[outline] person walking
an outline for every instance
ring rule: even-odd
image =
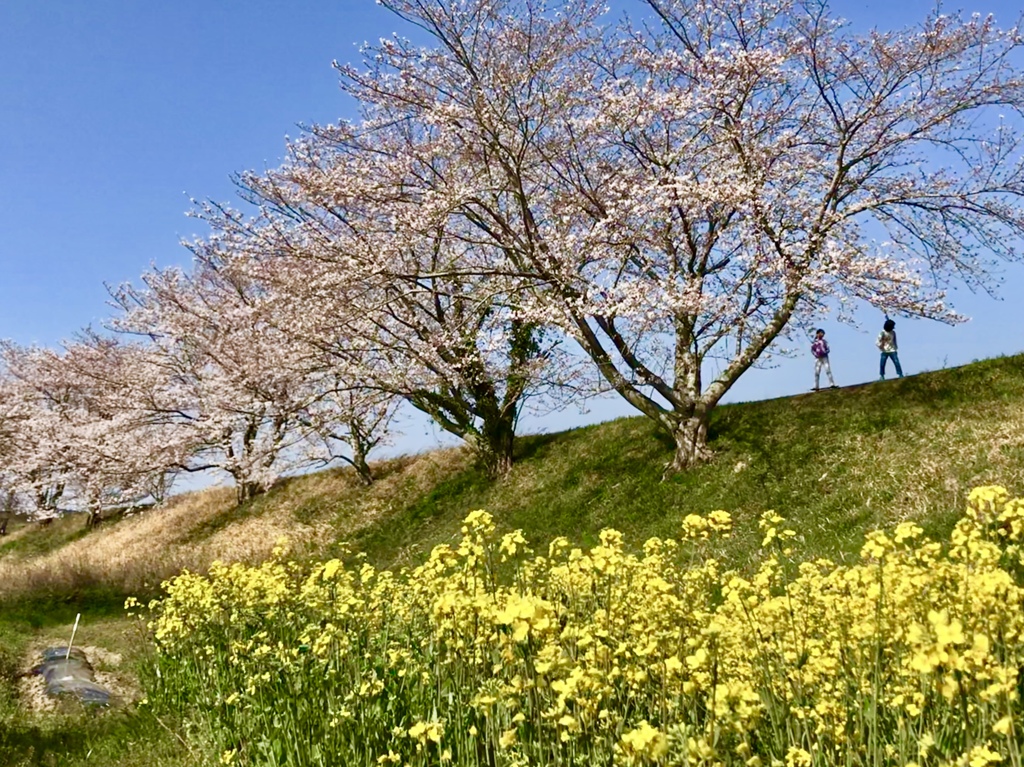
[[[876,345],[881,352],[879,368],[879,380],[885,380],[885,375],[887,360],[892,359],[898,377],[902,378],[903,374],[898,355],[898,344],[895,329],[895,323],[892,319],[886,318],[883,328],[876,341]]]
[[[815,333],[815,338],[811,345],[811,351],[815,359],[814,382],[814,391],[819,391],[820,375],[823,368],[828,376],[830,388],[837,388],[832,375],[829,358],[830,349],[828,343],[825,339],[825,331],[819,327]]]

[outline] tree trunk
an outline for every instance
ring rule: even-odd
[[[702,414],[693,416],[680,422],[673,431],[672,436],[675,444],[675,448],[672,460],[666,464],[663,479],[671,475],[685,470],[699,463],[709,460],[713,452],[707,447],[707,416]]]
[[[374,481],[372,471],[366,459],[365,455],[355,451],[351,462],[353,467],[356,471],[360,481],[364,486],[368,487],[372,485]]]
[[[355,470],[360,481],[365,486],[370,486],[375,481],[372,472],[367,460],[367,455],[373,444],[364,435],[361,422],[354,420],[349,423],[349,442],[353,457],[348,461]]]
[[[236,498],[238,506],[256,497],[264,492],[264,488],[258,483],[250,481],[240,480],[236,480]]]
[[[101,518],[99,509],[91,509],[88,514],[86,525],[89,528],[93,528],[99,525]]]
[[[513,452],[515,436],[513,424],[503,419],[499,421],[495,418],[496,422],[486,423],[481,432],[473,442],[473,446],[480,464],[491,479],[499,479],[507,475],[511,470],[514,460]]]
[[[488,477],[495,479],[500,479],[506,476],[510,472],[513,465],[513,457],[511,451],[511,446],[509,449],[498,452],[489,451],[485,455],[481,456],[483,465]]]

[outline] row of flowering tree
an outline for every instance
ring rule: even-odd
[[[367,453],[385,437],[399,404],[417,409],[467,444],[493,476],[512,466],[517,421],[527,404],[613,390],[653,422],[676,446],[666,470],[676,472],[708,457],[708,418],[739,377],[793,340],[793,330],[832,311],[847,321],[860,301],[899,314],[959,322],[944,293],[953,280],[990,290],[995,265],[1019,258],[1024,180],[1020,135],[1024,89],[1018,28],[999,29],[992,20],[933,14],[908,31],[857,34],[815,0],[645,0],[640,18],[612,21],[601,5],[577,0],[381,0],[417,34],[418,43],[394,36],[366,49],[362,66],[337,66],[343,89],[359,110],[356,120],[311,127],[289,146],[281,168],[237,177],[247,213],[212,204],[198,206],[212,233],[192,244],[192,270],[152,271],[141,286],[112,290],[119,313],[109,324],[128,341],[89,336],[58,353],[7,347],[0,429],[29,427],[2,464],[51,507],[71,485],[86,496],[164,483],[175,472],[217,467],[234,477],[243,501],[296,463],[344,457],[370,482]]]

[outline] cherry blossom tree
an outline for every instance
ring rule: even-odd
[[[23,487],[21,474],[19,470],[18,454],[21,448],[21,434],[27,410],[20,394],[17,380],[10,374],[5,365],[0,365],[0,490],[5,500],[11,500],[9,506],[17,506],[21,496],[20,492]]]
[[[126,284],[110,292],[122,313],[110,323],[115,330],[147,339],[158,381],[144,403],[152,422],[175,427],[190,446],[189,459],[181,468],[190,472],[220,470],[233,477],[239,504],[268,489],[282,472],[294,468],[300,456],[292,451],[304,440],[296,417],[304,395],[301,379],[289,365],[290,346],[273,328],[262,321],[248,285],[199,260],[190,274],[176,268],[144,274],[142,289]]]
[[[156,503],[163,502],[186,459],[189,446],[176,431],[158,419],[153,419],[148,405],[162,384],[151,349],[145,344],[129,343],[88,329],[78,334],[73,342],[65,344],[59,353],[48,351],[42,355],[42,374],[50,380],[63,380],[69,388],[77,392],[86,406],[85,426],[78,435],[79,449],[92,460],[84,485],[99,483],[91,492],[94,497],[108,493],[102,488],[117,485],[122,489],[122,503],[134,503],[144,499]]]
[[[2,349],[6,377],[7,429],[11,440],[5,453],[5,466],[17,492],[26,499],[37,518],[52,518],[75,503],[75,490],[80,476],[77,470],[86,464],[85,456],[75,451],[76,433],[85,420],[87,409],[82,394],[62,380],[54,380],[47,375],[49,349],[23,348],[7,342]]]
[[[105,508],[129,506],[147,498],[160,500],[178,459],[174,444],[163,430],[149,422],[126,394],[132,390],[139,350],[87,332],[80,340],[66,345],[61,351],[5,343],[2,350],[6,374],[0,395],[3,411],[0,417],[8,436],[3,462],[10,486],[33,506],[37,517],[51,517],[62,511],[86,511],[92,524]]]
[[[369,145],[354,139],[348,128],[324,127],[291,146],[289,163],[272,174],[242,177],[251,199],[261,205],[267,224],[249,233],[250,241],[234,251],[239,267],[268,286],[278,302],[272,316],[286,331],[325,352],[344,378],[359,389],[400,397],[432,418],[440,427],[468,442],[489,475],[502,476],[512,466],[516,425],[524,404],[545,387],[544,375],[555,352],[538,323],[522,315],[506,279],[480,264],[493,262],[490,243],[465,241],[451,226],[456,221],[424,204],[414,178],[430,170],[406,164],[401,133],[377,132]],[[237,227],[238,218],[229,215],[221,228]]]
[[[995,264],[1016,259],[1024,228],[1020,125],[1024,80],[1014,62],[1022,43],[1018,29],[1001,30],[991,20],[931,14],[915,29],[858,35],[830,16],[824,4],[755,0],[647,0],[657,23],[612,30],[601,26],[596,10],[581,3],[549,4],[527,0],[382,0],[384,5],[432,37],[425,50],[396,37],[370,49],[364,69],[341,67],[343,86],[362,103],[368,119],[356,134],[371,136],[384,125],[406,125],[405,165],[450,171],[418,175],[420,201],[473,228],[491,246],[493,272],[519,279],[527,316],[567,333],[582,347],[606,382],[671,437],[676,447],[669,472],[707,457],[708,418],[725,393],[751,366],[769,357],[804,320],[834,310],[847,321],[860,300],[895,314],[959,321],[944,296],[952,280],[989,289]]]
[[[274,365],[287,376],[294,456],[306,456],[310,465],[340,462],[350,465],[365,485],[375,481],[369,461],[370,452],[392,439],[399,400],[393,393],[366,384],[368,361],[343,340],[350,336],[338,320],[351,314],[351,310],[337,311],[338,295],[330,304],[316,300],[318,294],[307,281],[318,277],[305,271],[267,271],[267,238],[256,238],[246,222],[230,210],[208,205],[203,216],[215,230],[209,237],[189,243],[198,268],[236,286],[236,294],[231,300],[244,299],[249,326],[263,328],[263,343],[277,344]],[[250,371],[255,380],[267,374],[268,356],[262,365]],[[275,259],[270,259],[279,268],[281,264]]]
[[[393,397],[356,389],[337,377],[338,369],[325,368],[320,350],[283,333],[271,310],[280,304],[269,301],[264,289],[240,272],[229,270],[218,254],[217,237],[189,244],[196,258],[191,272],[175,269],[146,273],[143,290],[126,285],[112,292],[123,313],[111,325],[120,331],[146,337],[159,380],[144,395],[151,421],[177,427],[181,439],[190,444],[189,459],[181,465],[186,472],[221,470],[234,478],[240,504],[269,488],[281,474],[339,460],[349,463],[365,484],[374,480],[367,454],[387,438],[394,411]]]
[[[392,425],[396,416],[399,400],[393,395],[339,378],[337,368],[326,366],[309,375],[308,382],[316,393],[299,413],[298,422],[306,432],[313,459],[326,464],[337,462],[348,464],[362,483],[369,485],[376,479],[370,463],[370,453],[386,443],[393,435]]]

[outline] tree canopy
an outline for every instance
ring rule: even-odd
[[[1024,91],[1018,28],[1000,29],[992,19],[934,12],[909,30],[856,33],[819,2],[773,0],[646,0],[646,17],[614,23],[597,3],[535,0],[381,0],[427,44],[394,36],[366,49],[361,65],[336,65],[343,89],[359,108],[356,119],[308,127],[278,169],[238,175],[242,210],[210,202],[197,207],[211,234],[192,243],[193,269],[149,272],[141,285],[112,291],[120,313],[108,323],[124,340],[92,334],[58,352],[7,346],[0,389],[0,429],[17,433],[17,452],[3,457],[3,479],[49,510],[71,486],[93,506],[109,495],[144,493],[178,471],[217,467],[235,478],[242,501],[297,466],[342,458],[372,482],[367,453],[387,437],[400,406],[413,406],[468,444],[494,477],[511,468],[518,418],[530,402],[547,407],[613,389],[674,441],[673,472],[708,457],[707,430],[711,412],[742,375],[792,340],[796,328],[831,313],[848,321],[862,302],[894,314],[959,322],[945,292],[955,282],[990,291],[997,264],[1018,261],[1024,226],[1021,122]]]

